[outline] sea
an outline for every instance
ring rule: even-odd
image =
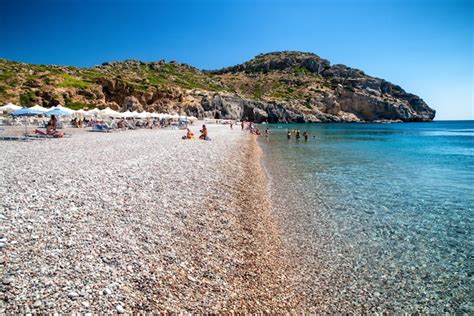
[[[284,241],[302,276],[301,281],[314,290],[312,304],[325,304],[333,307],[333,311],[361,307],[371,311],[448,312],[474,313],[473,301],[474,243],[473,233],[474,215],[474,121],[436,121],[424,123],[350,123],[276,124],[260,125],[261,130],[270,129],[269,137],[262,136],[258,139],[263,152],[262,161],[269,180],[269,189],[274,213],[280,224]],[[298,130],[309,133],[308,140],[286,139],[287,130]]]

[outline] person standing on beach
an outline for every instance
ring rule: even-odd
[[[270,133],[268,128],[266,128],[265,131],[265,137],[268,138],[269,137],[269,133]]]
[[[241,124],[241,129],[244,130],[245,122],[246,121],[242,121]]]
[[[233,130],[233,123],[231,120],[230,125],[231,130]]]

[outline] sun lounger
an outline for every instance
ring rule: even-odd
[[[21,136],[0,136],[0,140],[5,141],[28,141],[29,139],[27,137]]]
[[[126,124],[128,129],[130,129],[134,130],[138,129],[137,127],[131,124],[127,121],[125,121]]]
[[[32,138],[39,139],[44,139],[61,138],[69,138],[73,135],[62,133],[63,136],[59,136],[44,134],[30,134],[24,135],[28,138],[34,139]]]
[[[111,132],[113,129],[107,125],[105,124],[95,124],[92,129],[91,131],[94,132]]]

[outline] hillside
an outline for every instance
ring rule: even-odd
[[[46,65],[33,65],[0,59],[0,103],[11,102],[28,106],[36,103],[45,106],[62,104],[75,109],[108,106],[117,110],[141,110],[164,112],[183,112],[200,117],[213,117],[275,122],[322,122],[394,120],[409,121],[431,121],[436,113],[418,96],[405,92],[402,88],[384,80],[366,75],[363,71],[340,65],[334,65],[314,54],[297,52],[278,52],[259,55],[246,63],[214,71],[203,71],[185,64],[163,61],[146,63],[134,60],[107,63],[91,68],[82,68]]]

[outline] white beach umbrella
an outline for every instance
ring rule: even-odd
[[[57,109],[61,111],[68,112],[70,113],[71,116],[74,112],[76,111],[69,108],[59,105],[55,107],[52,109]],[[50,110],[52,110],[51,108]]]
[[[29,109],[38,111],[42,112],[46,112],[50,110],[50,109],[43,107],[37,104],[35,104],[35,105],[29,108]]]
[[[23,107],[14,104],[12,103],[8,103],[5,105],[0,107],[0,112],[7,112],[9,113],[20,109]]]
[[[100,113],[100,109],[96,108],[93,108],[93,109],[86,111],[84,114],[88,116],[95,116],[99,114]]]
[[[145,111],[140,113],[135,117],[140,118],[147,118],[151,117],[151,113],[149,113]]]
[[[78,117],[82,117],[91,116],[88,113],[88,111],[83,109],[78,109],[80,110],[75,111],[74,116]]]
[[[181,117],[177,114],[172,114],[174,115],[170,115],[169,119],[170,118],[174,120],[177,120]]]
[[[105,109],[100,111],[99,113],[101,116],[112,117],[119,117],[120,115],[120,113],[114,110],[110,109],[110,107],[108,107]]]
[[[136,111],[132,111],[134,112],[131,112],[131,116],[135,118],[137,118],[139,114],[140,113]]]
[[[189,116],[188,119],[190,121],[194,121],[198,120],[197,117],[193,116]]]
[[[133,113],[131,111],[127,110],[127,111],[121,113],[121,117],[128,118],[133,117]]]

